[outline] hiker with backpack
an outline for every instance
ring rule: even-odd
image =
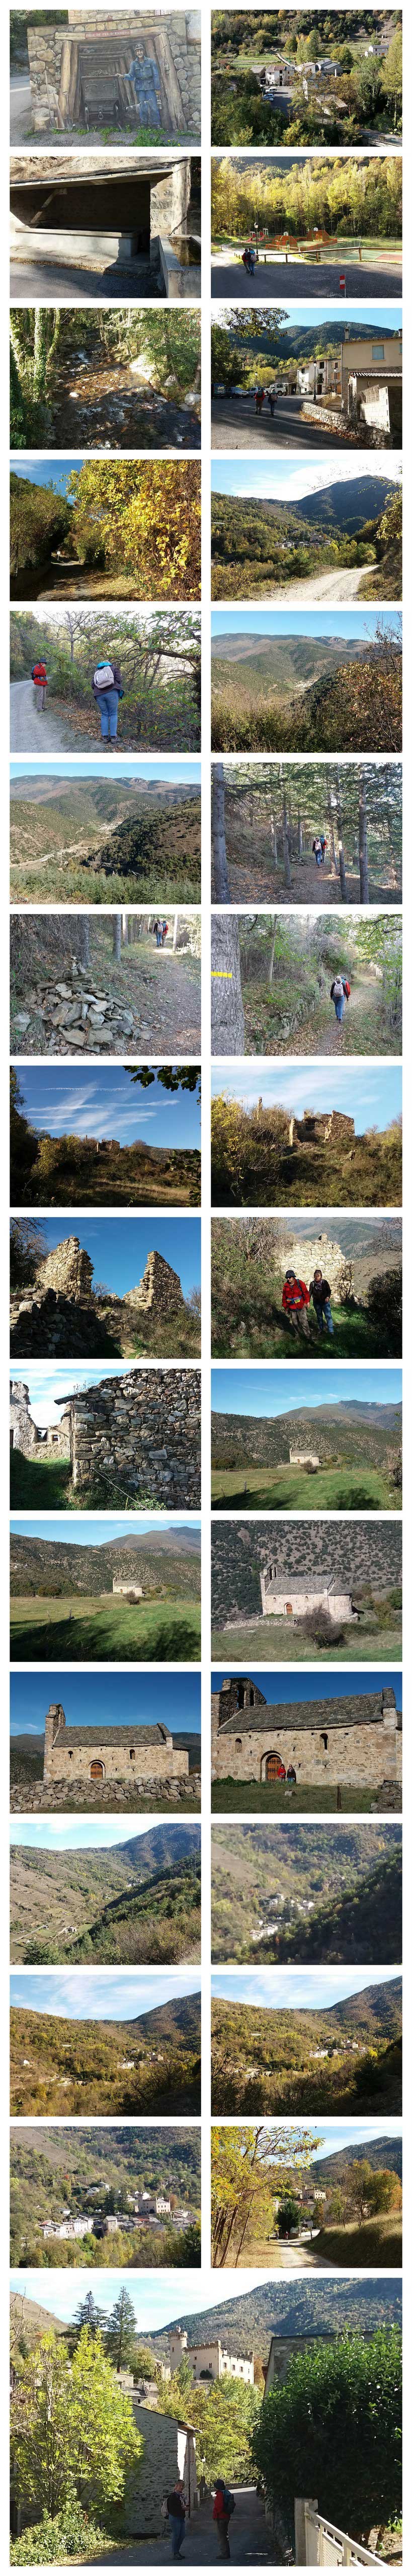
[[[331,1338],[334,1334],[334,1328],[331,1311],[331,1286],[323,1275],[321,1268],[316,1267],[309,1289],[309,1296],[314,1308],[319,1333],[323,1335],[324,1323]]]
[[[213,2520],[216,2524],[220,2555],[226,2559],[230,2559],[230,2553],[228,2535],[229,2523],[235,2509],[235,2499],[222,2478],[217,2478],[214,2483],[215,2487],[215,2499],[213,2507]]]
[[[330,997],[334,1004],[336,1017],[339,1023],[342,1023],[344,1015],[345,1003],[349,999],[351,988],[346,975],[342,977],[339,973],[333,980],[330,990]]]
[[[47,675],[46,666],[45,662],[40,659],[32,665],[31,675],[35,690],[35,700],[37,711],[44,711],[46,705]]]
[[[119,700],[124,694],[120,669],[116,663],[104,658],[99,661],[93,674],[92,689],[96,704],[99,708],[102,740],[108,742],[116,738]]]

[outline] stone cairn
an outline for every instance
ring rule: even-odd
[[[70,978],[47,975],[39,978],[27,996],[30,1009],[17,1013],[15,1024],[22,1039],[30,1022],[31,1011],[36,1011],[50,1035],[44,1051],[54,1056],[67,1053],[68,1048],[98,1053],[105,1048],[112,1053],[117,1044],[122,1047],[137,1027],[133,1012],[113,997],[109,997],[91,982],[90,970],[71,957]]]

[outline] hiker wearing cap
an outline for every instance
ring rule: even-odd
[[[99,708],[102,740],[106,742],[115,739],[117,734],[118,709],[119,699],[124,695],[120,670],[116,662],[105,657],[98,662],[94,671],[92,683],[93,695]]]
[[[317,1268],[310,1283],[309,1294],[310,1299],[313,1304],[319,1333],[323,1334],[324,1324],[330,1337],[334,1336],[334,1327],[331,1312],[331,1288],[323,1274],[321,1268]]]
[[[310,1292],[304,1282],[296,1276],[293,1270],[287,1270],[282,1295],[282,1307],[295,1334],[301,1333],[305,1338],[310,1338],[309,1326],[307,1310],[310,1300]]]

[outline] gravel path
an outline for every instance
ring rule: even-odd
[[[322,576],[316,574],[289,584],[274,582],[260,585],[258,591],[251,594],[253,602],[265,600],[286,607],[293,605],[299,607],[307,604],[320,605],[328,603],[335,605],[358,598],[364,575],[372,566],[365,565],[330,570]]]
[[[98,748],[96,736],[90,737],[76,732],[76,724],[71,725],[54,712],[52,702],[40,714],[36,704],[33,685],[30,679],[22,681],[12,681],[10,691],[10,744],[11,752],[43,754],[75,749],[77,741],[82,751],[95,753]]]

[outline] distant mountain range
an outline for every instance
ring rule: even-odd
[[[401,1440],[402,1408],[400,1404],[372,1404],[356,1399],[328,1403],[321,1398],[318,1406],[301,1406],[274,1417],[212,1412],[212,1460],[214,1465],[236,1463],[264,1463],[268,1466],[289,1462],[290,1445],[314,1449],[323,1460],[364,1462],[373,1460],[384,1465],[386,1450]]]
[[[170,1530],[148,1532],[134,1543],[125,1535],[111,1542],[89,1546],[23,1536],[18,1533],[11,1538],[10,1559],[12,1593],[27,1581],[30,1590],[35,1590],[44,1578],[63,1579],[67,1593],[101,1593],[106,1590],[112,1591],[113,1577],[117,1570],[130,1582],[142,1582],[145,1592],[157,1592],[162,1585],[186,1597],[200,1595],[200,1531],[179,1526]]]
[[[197,800],[199,796],[199,784],[182,779],[178,782],[147,779],[139,773],[112,782],[107,778],[71,778],[61,774],[56,777],[46,771],[38,775],[29,772],[11,779],[10,790],[11,800],[43,804],[70,804],[70,822],[79,820],[81,827],[89,816],[105,822],[131,816],[139,807],[143,798],[167,807],[185,800]]]
[[[144,2341],[153,2351],[155,2358],[168,2358],[170,2330],[178,2325],[187,2331],[189,2346],[220,2338],[230,2352],[245,2355],[253,2350],[267,2362],[272,2334],[284,2336],[314,2336],[329,2333],[402,2326],[402,2293],[392,2279],[379,2276],[353,2280],[321,2279],[259,2282],[255,2288],[230,2299],[223,2297],[205,2309],[173,2317],[161,2328],[144,2332]],[[64,2325],[53,2313],[27,2298],[24,2291],[18,2297],[22,2331],[30,2345],[48,2329],[64,2335]],[[73,2290],[73,2312],[77,2301]]]

